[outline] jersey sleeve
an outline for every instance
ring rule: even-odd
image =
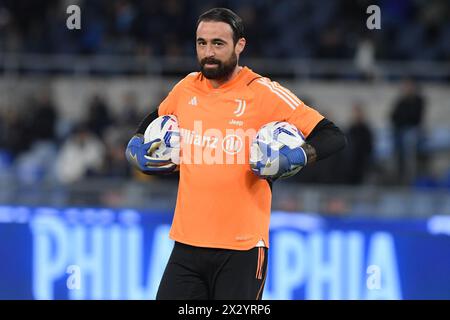
[[[312,132],[315,127],[324,117],[316,110],[306,105],[305,103],[301,102],[301,104],[284,120],[296,126],[303,134],[306,138]]]
[[[177,116],[178,111],[177,110],[178,101],[181,94],[185,88],[192,84],[192,81],[200,74],[197,72],[192,72],[185,77],[176,84],[169,93],[167,97],[162,101],[158,108],[158,116],[167,115],[173,115]]]
[[[278,83],[267,78],[262,78],[256,81],[264,87],[264,102],[268,108],[272,110],[273,120],[279,120],[288,122],[296,126],[306,138],[314,128],[324,117],[316,110],[308,106],[289,90],[279,84]]]
[[[158,116],[167,115],[177,115],[177,109],[176,111],[177,101],[177,86],[175,86],[169,93],[165,99],[161,102],[158,108]]]

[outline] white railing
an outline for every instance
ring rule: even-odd
[[[273,189],[273,199],[272,210],[311,212],[341,216],[369,216],[396,217],[425,217],[433,215],[450,215],[450,190],[446,189],[428,190],[414,190],[410,188],[402,187],[371,186],[315,185],[292,183],[285,181],[275,182]],[[20,184],[16,180],[3,177],[0,181],[0,204],[38,206],[82,206],[129,207],[172,211],[176,204],[177,186],[176,179],[168,180],[155,179],[147,182],[139,182],[128,179],[105,179],[86,180],[66,186],[52,183],[41,183],[37,186]]]

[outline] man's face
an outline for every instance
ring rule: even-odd
[[[202,21],[197,28],[196,41],[196,45],[197,55],[202,74],[209,79],[223,80],[229,78],[233,72],[237,64],[239,55],[242,51],[245,45],[245,41],[242,37],[235,46],[233,42],[233,32],[231,28],[227,23],[211,21]]]

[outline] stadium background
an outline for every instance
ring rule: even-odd
[[[241,62],[283,84],[336,123],[347,135],[350,146],[337,155],[304,169],[299,175],[275,185],[271,229],[271,247],[265,299],[450,299],[450,293],[450,86],[450,5],[446,0],[322,1],[125,1],[41,1],[5,0],[0,6],[0,299],[153,299],[172,244],[167,235],[177,191],[176,176],[161,178],[144,176],[130,170],[124,157],[124,148],[141,118],[156,107],[174,84],[187,73],[197,69],[194,42],[196,16],[209,8],[221,5],[235,10],[244,20],[248,43]],[[66,8],[74,3],[81,8],[81,30],[68,30]],[[381,16],[381,29],[369,30],[366,26],[368,5],[379,5]]]

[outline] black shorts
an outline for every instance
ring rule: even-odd
[[[156,300],[174,300],[178,299],[189,300],[198,300],[211,299],[220,300],[224,299],[251,300],[260,300],[263,292],[266,276],[268,248],[256,247],[245,251],[210,248],[196,247],[176,242],[163,275],[157,294]]]

